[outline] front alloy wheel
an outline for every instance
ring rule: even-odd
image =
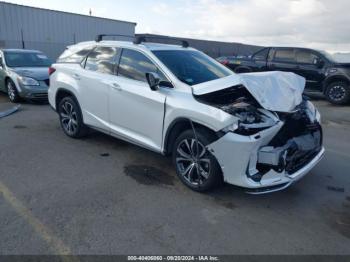
[[[20,98],[18,94],[18,92],[14,83],[10,80],[7,83],[7,91],[9,99],[12,103],[16,103],[19,102]]]
[[[192,130],[184,131],[176,140],[173,149],[173,160],[176,170],[177,175],[184,184],[193,190],[203,192],[211,189],[218,185],[222,181],[221,169],[215,157],[207,150],[206,145],[210,144],[210,141],[203,131],[199,130],[196,130],[197,138],[195,137]]]
[[[189,183],[197,187],[205,182],[209,178],[210,168],[210,160],[206,154],[206,148],[202,143],[198,142],[198,145],[194,138],[189,138],[183,140],[178,144],[176,152],[176,167],[184,179]]]

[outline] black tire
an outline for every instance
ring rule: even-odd
[[[349,83],[348,83],[344,81],[337,81],[329,84],[326,89],[325,94],[326,98],[330,103],[338,105],[343,105],[349,102],[350,100],[350,88]]]
[[[80,107],[77,101],[72,97],[64,97],[60,102],[58,106],[58,112],[61,126],[65,134],[70,137],[75,138],[81,138],[87,135],[89,130],[87,126],[83,123],[83,119]]]
[[[18,93],[17,87],[13,81],[9,79],[9,80],[6,81],[6,86],[7,92],[9,99],[12,103],[17,103],[21,101],[21,99]]]
[[[204,192],[213,189],[222,183],[222,172],[216,158],[204,147],[210,144],[210,140],[206,134],[201,129],[197,129],[196,134],[199,142],[198,147],[199,154],[197,154],[197,148],[194,134],[192,130],[187,130],[180,134],[180,135],[176,140],[173,147],[172,158],[177,174],[180,179],[186,186],[195,191],[200,192]],[[192,148],[193,155],[188,149],[186,152],[186,148],[189,149],[184,141],[193,141]],[[191,156],[191,160],[184,160],[180,161],[180,159],[187,159],[183,155]],[[197,170],[204,171],[203,175],[198,176]],[[199,156],[195,161],[193,156]],[[198,163],[200,163],[201,169],[199,169]],[[192,170],[188,170],[192,164]],[[190,172],[184,172],[187,170]]]

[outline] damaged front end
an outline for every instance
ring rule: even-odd
[[[261,100],[268,100],[263,98],[254,96],[246,87],[241,84],[209,93],[194,96],[199,101],[218,108],[235,117],[236,121],[221,131],[218,140],[207,146],[208,150],[216,157],[222,169],[225,182],[250,189],[249,193],[257,194],[277,191],[285,188],[305,175],[317,164],[324,154],[324,149],[322,145],[322,129],[320,123],[320,115],[311,102],[302,98],[302,90],[298,99],[298,93],[292,98],[296,102],[301,102],[292,107],[292,103],[287,103],[290,108],[283,111],[273,111],[262,106]],[[273,104],[271,100],[267,102],[271,108]],[[279,106],[284,104],[278,101]]]

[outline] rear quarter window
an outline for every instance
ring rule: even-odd
[[[57,63],[81,63],[88,54],[93,50],[94,46],[89,46],[91,47],[86,47],[82,49],[73,48],[65,50],[61,56],[57,59]]]

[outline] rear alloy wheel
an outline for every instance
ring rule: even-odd
[[[12,80],[8,80],[7,83],[7,91],[9,99],[12,103],[16,103],[20,101],[20,97],[19,97],[17,89],[13,81]]]
[[[207,149],[205,145],[209,144],[208,139],[199,132],[197,132],[198,144],[192,130],[187,130],[179,136],[175,143],[173,151],[173,162],[174,162],[177,174],[181,181],[187,186],[193,190],[203,192],[211,189],[218,185],[221,180],[221,169],[215,158]]]
[[[330,103],[339,105],[343,105],[349,102],[350,98],[350,89],[349,84],[344,81],[337,81],[339,82],[334,82],[329,85],[326,90],[325,94],[327,99]]]
[[[71,97],[64,97],[59,104],[59,106],[58,110],[61,126],[66,135],[73,138],[78,138],[82,137],[86,135],[88,131],[88,128],[84,125],[82,116],[80,108],[76,101]]]

